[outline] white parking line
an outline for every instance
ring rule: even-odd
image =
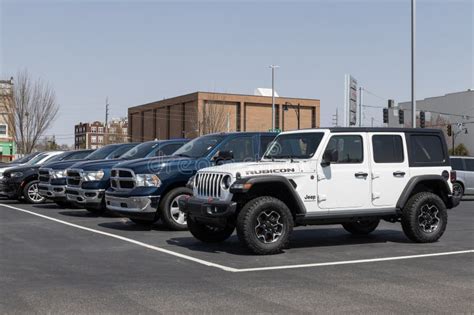
[[[153,250],[174,256],[191,261],[201,264],[206,266],[213,267],[226,271],[233,272],[237,271],[237,269],[221,265],[203,260],[186,255],[175,252],[159,247],[148,244],[125,237],[110,233],[105,232],[75,224],[65,221],[54,218],[31,211],[5,204],[1,204],[1,206],[33,215],[49,220],[73,227],[79,229],[107,236],[137,245]]]
[[[191,261],[199,264],[220,269],[224,271],[236,273],[243,272],[266,271],[275,270],[294,269],[316,267],[331,266],[355,264],[379,262],[411,259],[452,255],[467,254],[474,253],[474,250],[466,250],[415,255],[399,256],[378,258],[329,262],[305,264],[249,268],[243,268],[239,269],[218,264],[190,256],[182,254],[138,241],[125,237],[82,226],[54,218],[31,211],[13,206],[0,203],[1,206],[26,213],[59,223],[94,233],[107,236],[160,252]]]

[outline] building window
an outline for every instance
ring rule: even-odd
[[[127,128],[123,128],[122,131],[123,134],[126,135],[128,131],[128,129]]]
[[[98,143],[103,143],[103,139],[104,141],[103,137],[104,136],[98,136]]]
[[[91,136],[91,143],[97,143],[97,136]]]
[[[100,133],[104,133],[104,127],[98,127],[98,132]]]
[[[7,136],[7,125],[5,124],[0,124],[0,136]]]
[[[111,127],[110,129],[109,127],[109,134],[115,134],[116,130],[116,128],[115,127]]]
[[[97,133],[97,127],[93,126],[95,127],[91,127],[91,132],[93,133]]]

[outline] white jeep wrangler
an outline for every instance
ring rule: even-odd
[[[381,219],[391,222],[400,222],[407,237],[415,242],[435,242],[443,235],[447,224],[447,209],[459,205],[459,198],[452,195],[452,181],[456,174],[451,170],[445,138],[440,130],[430,129],[348,128],[331,128],[282,132],[272,143],[260,162],[228,164],[202,169],[187,184],[192,187],[194,195],[180,200],[180,209],[186,213],[189,231],[198,239],[204,242],[220,242],[226,240],[236,228],[238,237],[244,245],[256,254],[272,254],[280,252],[288,245],[293,226],[303,225],[342,224],[343,228],[352,234],[368,234],[376,229]]]

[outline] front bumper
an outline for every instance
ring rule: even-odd
[[[39,194],[42,196],[46,198],[55,199],[66,199],[66,186],[64,185],[54,185],[42,183],[41,182],[38,184]]]
[[[157,213],[158,205],[160,200],[160,196],[139,196],[121,197],[106,195],[105,197],[107,209],[122,216],[134,219],[138,219],[145,220],[154,221]]]
[[[8,198],[9,199],[16,199],[18,198],[20,194],[19,193],[22,186],[20,182],[15,181],[10,178],[2,178],[0,181],[0,195]]]
[[[212,199],[211,200],[205,199],[201,199],[193,197],[188,198],[181,198],[179,201],[179,208],[190,217],[198,221],[211,224],[220,225],[224,225],[228,218],[234,216],[236,212],[237,206],[237,202],[227,201],[223,201]]]
[[[82,205],[86,204],[99,205],[102,203],[104,197],[105,191],[104,189],[83,189],[78,187],[74,187],[66,186],[66,195],[68,201],[77,203]]]

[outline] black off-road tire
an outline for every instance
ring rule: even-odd
[[[403,230],[406,236],[414,242],[421,243],[427,243],[436,242],[443,234],[446,228],[448,219],[446,206],[441,198],[435,194],[428,192],[421,192],[412,196],[408,201],[403,209],[401,222]],[[425,231],[423,227],[420,226],[420,217],[422,217],[422,209],[428,209],[429,211],[433,211],[437,210],[438,223],[436,229],[430,232]]]
[[[160,202],[158,209],[158,215],[156,219],[160,218],[162,221],[169,229],[177,231],[183,231],[189,229],[186,223],[186,219],[184,219],[184,223],[180,223],[174,219],[171,213],[171,209],[172,203],[177,203],[177,197],[183,195],[192,196],[193,193],[191,189],[184,187],[179,187],[171,190],[164,196]]]
[[[194,237],[203,242],[208,243],[217,243],[222,242],[228,239],[232,234],[235,229],[235,224],[230,223],[225,227],[221,228],[213,227],[196,221],[189,217],[187,219],[187,225],[189,230]]]
[[[237,218],[237,234],[240,241],[255,254],[264,255],[276,254],[282,252],[282,250],[288,246],[290,235],[293,229],[294,223],[293,216],[287,205],[280,200],[276,198],[268,196],[263,196],[250,200],[241,210]],[[265,243],[263,239],[257,236],[257,229],[259,225],[258,219],[261,215],[272,214],[272,211],[278,213],[279,217],[278,219],[281,225],[280,236],[271,243]],[[267,219],[270,216],[266,215]]]
[[[374,231],[376,229],[380,222],[381,221],[377,219],[375,220],[362,220],[354,222],[343,223],[342,225],[345,230],[352,234],[357,235],[367,235]]]
[[[24,201],[30,204],[40,204],[45,202],[46,200],[47,199],[39,195],[37,187],[38,187],[39,180],[32,180],[25,185],[23,189],[22,194],[24,198]],[[34,187],[36,187],[36,191],[37,197],[33,197],[32,192],[29,190],[34,190]]]

